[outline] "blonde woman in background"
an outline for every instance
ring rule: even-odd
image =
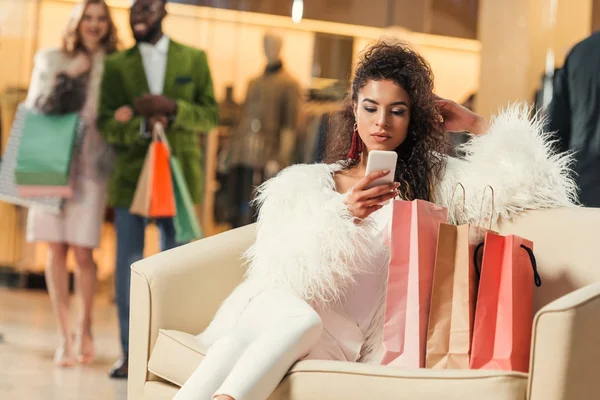
[[[60,342],[55,354],[55,364],[62,367],[73,366],[77,360],[86,364],[92,362],[95,356],[92,334],[92,309],[97,277],[96,265],[93,258],[93,249],[98,247],[105,208],[106,184],[112,161],[111,152],[96,129],[96,115],[99,87],[103,71],[105,55],[116,50],[117,39],[116,30],[111,18],[109,8],[103,0],[85,0],[75,8],[64,35],[61,48],[41,50],[35,57],[35,64],[26,104],[48,114],[79,112],[86,131],[78,158],[74,160],[76,175],[74,196],[66,202],[60,215],[54,215],[35,208],[29,210],[27,232],[28,241],[48,242],[49,254],[45,275],[51,302],[58,323]],[[73,249],[77,264],[76,277],[76,286],[81,302],[81,311],[76,337],[72,334],[69,318],[69,303],[68,274],[66,261],[69,248]]]

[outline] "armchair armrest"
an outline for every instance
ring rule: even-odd
[[[157,337],[159,329],[170,329],[199,334],[209,323],[221,303],[234,288],[241,282],[245,271],[241,264],[241,256],[255,240],[255,225],[249,225],[170,250],[155,255],[133,264],[131,273],[129,378],[128,385],[129,399],[142,399],[145,381],[157,379],[147,372],[148,359]]]
[[[528,399],[533,400],[572,400],[596,398],[600,392],[600,382],[597,365],[600,361],[600,342],[597,337],[600,330],[600,283],[595,283],[573,292],[545,306],[537,313],[534,321]]]

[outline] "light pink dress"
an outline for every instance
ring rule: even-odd
[[[88,83],[86,100],[80,114],[86,130],[80,154],[76,164],[76,178],[74,196],[66,201],[61,213],[57,215],[35,208],[29,209],[27,224],[27,241],[37,241],[62,243],[89,248],[96,248],[99,244],[106,202],[107,173],[100,170],[99,165],[107,153],[107,146],[96,128],[97,106],[105,56],[101,51],[94,55]],[[48,93],[52,88],[56,74],[65,70],[71,61],[60,49],[44,50],[36,55],[34,70],[26,104],[32,108],[40,96]]]

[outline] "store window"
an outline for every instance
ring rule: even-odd
[[[353,54],[354,38],[349,36],[344,36],[319,33],[315,33],[312,72],[312,86],[316,89],[334,86],[339,86],[346,87],[352,72]]]

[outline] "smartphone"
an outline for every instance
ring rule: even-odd
[[[374,181],[366,187],[370,188],[381,185],[389,184],[393,183],[396,167],[398,154],[394,151],[373,150],[369,152],[366,170],[366,175],[376,171],[387,170],[391,171],[389,174]]]

